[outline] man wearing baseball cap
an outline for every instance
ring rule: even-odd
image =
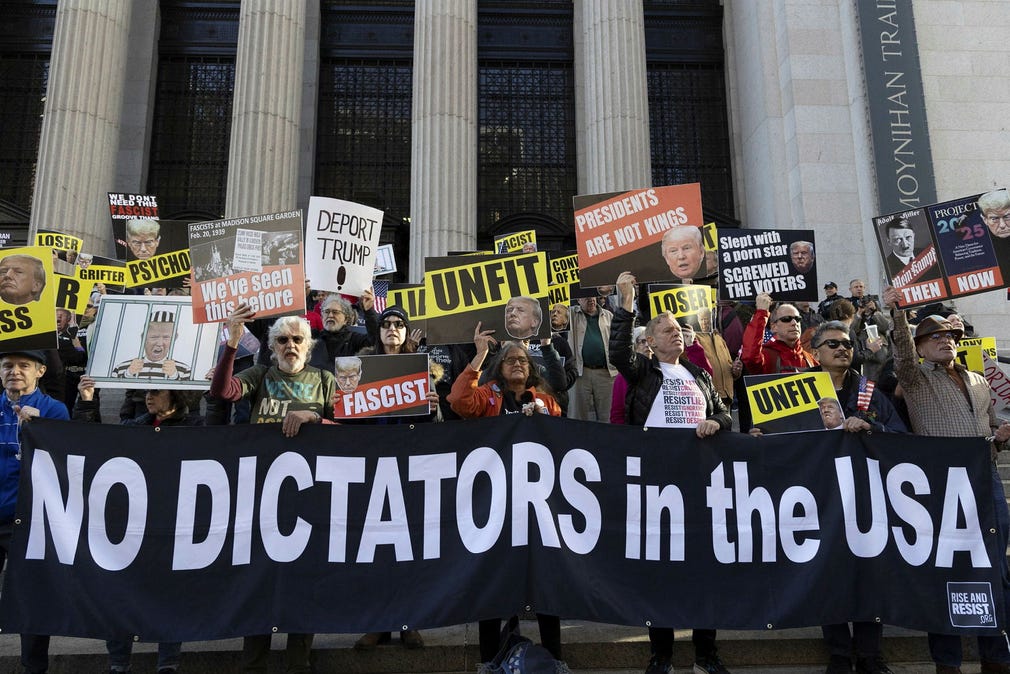
[[[817,312],[826,320],[830,320],[829,313],[831,306],[842,298],[837,292],[837,284],[832,281],[825,284],[823,287],[826,296],[824,300],[820,302],[817,308]]]
[[[20,424],[37,417],[68,420],[69,416],[64,404],[38,390],[38,383],[47,368],[44,351],[34,350],[0,352],[0,377],[4,390],[0,398],[0,494],[0,569],[6,559],[11,541],[21,462],[21,452],[19,434]],[[40,635],[21,635],[21,659],[26,671],[34,674],[47,671],[49,637]]]
[[[898,307],[900,295],[896,288],[886,287],[882,299],[893,315],[894,368],[908,407],[913,432],[925,436],[991,438],[992,466],[992,489],[998,547],[1005,552],[1010,534],[1010,513],[995,463],[996,452],[1006,450],[1010,436],[1010,423],[999,421],[995,414],[988,383],[982,375],[969,371],[957,361],[957,345],[964,333],[944,317],[937,315],[927,316],[919,322],[913,338],[909,330],[906,313]],[[928,641],[937,674],[957,674],[961,672],[962,651],[961,636],[929,633]],[[1010,651],[1004,636],[978,636],[978,649],[982,674],[1010,674]],[[1000,553],[999,560],[1003,582],[1003,597],[1010,615],[1010,586],[1006,557]]]

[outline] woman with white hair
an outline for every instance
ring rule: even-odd
[[[619,373],[615,378],[613,387],[610,422],[614,424],[625,424],[625,404],[628,387],[628,381]],[[652,357],[652,350],[645,336],[645,326],[638,326],[633,329],[633,346],[636,352],[640,353],[648,358]]]

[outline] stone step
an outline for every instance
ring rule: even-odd
[[[478,660],[476,624],[423,631],[426,647],[417,651],[404,649],[395,637],[392,644],[363,654],[352,649],[358,635],[317,635],[312,655],[315,673],[354,674],[474,673]],[[794,671],[821,672],[828,657],[818,628],[764,631],[720,631],[718,641],[722,658],[732,670],[780,672]],[[646,629],[575,621],[562,621],[563,655],[574,672],[642,672],[650,656]],[[85,674],[107,672],[107,660],[103,641],[58,637],[52,639],[50,674]],[[216,674],[240,671],[241,638],[218,641],[184,643],[180,674]],[[925,634],[900,628],[885,627],[884,652],[887,662],[904,667],[895,672],[931,672]],[[18,671],[19,641],[17,635],[0,635],[0,674]],[[693,659],[689,630],[677,630],[674,659],[677,671],[689,672]],[[136,644],[132,671],[154,672],[156,644]],[[270,671],[283,671],[283,634],[275,638]],[[522,621],[522,632],[537,641],[536,621]],[[965,640],[965,661],[976,660],[974,640]],[[978,672],[977,667],[965,667],[964,672]]]

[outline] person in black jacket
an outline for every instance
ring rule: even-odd
[[[374,298],[371,288],[365,290],[358,302],[364,311],[367,335],[350,329],[357,322],[357,313],[350,303],[340,295],[330,294],[322,301],[320,308],[323,324],[323,331],[313,331],[313,337],[316,341],[309,364],[320,369],[334,373],[334,364],[337,357],[356,355],[362,348],[377,342],[379,330],[379,318],[374,309]]]
[[[204,426],[204,420],[200,415],[190,413],[186,392],[179,390],[151,390],[145,391],[146,412],[132,419],[122,419],[122,425],[152,426]],[[73,411],[72,420],[87,422],[101,422],[98,402],[95,398],[95,380],[87,375],[82,375],[78,385],[78,398]],[[133,641],[128,635],[120,639],[111,639],[106,642],[109,658],[110,672],[129,672]],[[162,642],[158,644],[157,672],[174,673],[178,668],[181,650],[181,642]]]
[[[621,305],[614,315],[610,331],[609,352],[610,362],[628,382],[626,401],[626,424],[654,427],[693,428],[699,438],[711,437],[721,430],[730,430],[732,420],[708,373],[681,356],[685,347],[680,325],[670,311],[658,314],[647,325],[645,335],[653,352],[651,359],[636,351],[632,341],[635,277],[629,272],[622,272],[617,281]],[[716,652],[716,630],[695,629],[692,635],[695,652],[695,672],[706,672],[710,674],[729,674]],[[672,628],[650,627],[649,632],[652,655],[646,674],[664,674],[670,672],[674,637]]]

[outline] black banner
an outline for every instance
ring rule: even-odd
[[[100,638],[131,634],[153,641],[192,641],[280,631],[336,633],[426,628],[515,613],[527,606],[544,613],[614,624],[749,629],[785,628],[862,620],[955,634],[993,634],[1003,615],[992,493],[988,445],[981,439],[947,439],[887,434],[816,433],[756,438],[727,432],[699,441],[692,431],[649,429],[516,415],[471,421],[393,426],[306,426],[290,440],[275,425],[159,429],[34,420],[24,428],[22,479],[11,556],[0,605],[0,627],[7,631]]]

